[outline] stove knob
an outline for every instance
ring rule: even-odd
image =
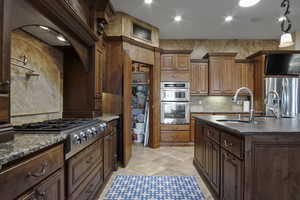
[[[80,137],[81,141],[86,141],[87,140],[87,136],[85,132],[80,132]]]
[[[80,144],[81,143],[81,139],[80,138],[76,133],[73,137],[73,144]]]
[[[91,129],[87,129],[86,136],[87,134],[87,138],[89,138],[93,136],[93,131]]]
[[[91,130],[92,130],[92,134],[95,135],[97,134],[97,129],[94,127],[92,127]]]

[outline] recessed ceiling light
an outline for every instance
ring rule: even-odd
[[[58,35],[57,38],[59,40],[63,42],[66,42],[66,40],[62,35]]]
[[[229,16],[225,17],[225,22],[231,22],[233,20],[233,16]]]
[[[49,30],[49,28],[44,26],[38,26],[42,29],[45,30]]]
[[[285,16],[282,16],[278,18],[278,21],[281,22],[287,19],[286,18]]]
[[[182,19],[182,17],[178,15],[179,16],[175,16],[174,19],[176,22],[180,22]]]
[[[239,2],[239,6],[242,7],[250,7],[255,5],[259,3],[261,0],[240,0]]]
[[[152,4],[153,2],[153,0],[144,0],[144,3],[147,4]]]

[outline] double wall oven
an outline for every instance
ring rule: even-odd
[[[178,124],[178,125],[191,123],[190,122],[190,86],[189,82],[161,82],[161,124]]]

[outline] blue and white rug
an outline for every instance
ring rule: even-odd
[[[140,176],[122,175],[118,175],[114,180],[110,189],[105,196],[105,200],[204,200],[204,196],[197,182],[195,177],[191,176]]]

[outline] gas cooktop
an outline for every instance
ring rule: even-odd
[[[99,122],[99,120],[87,118],[81,118],[77,119],[58,119],[45,121],[41,122],[24,124],[19,126],[14,126],[14,129],[17,131],[34,131],[59,132],[71,129],[85,125],[86,125],[90,123]]]

